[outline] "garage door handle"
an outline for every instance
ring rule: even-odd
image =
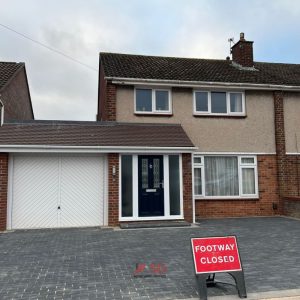
[[[58,206],[58,209],[60,209],[60,206]]]

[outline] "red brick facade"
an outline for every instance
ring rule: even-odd
[[[257,156],[258,170],[259,199],[249,199],[241,200],[237,199],[231,200],[196,200],[196,218],[205,218],[228,217],[259,216],[271,216],[279,213],[278,209],[273,209],[273,204],[278,207],[279,203],[277,172],[277,163],[275,155],[261,155]]]
[[[112,153],[108,154],[108,225],[111,226],[117,226],[119,223],[119,154],[115,153]]]
[[[0,153],[0,231],[2,231],[6,230],[7,222],[7,197],[8,177],[8,154],[6,153]]]
[[[27,80],[25,68],[24,66],[18,73],[11,81],[1,92],[1,99],[3,102],[5,108],[4,117],[5,121],[10,120],[29,120],[34,118],[31,101]]]
[[[244,38],[243,33],[241,33],[241,37],[239,41],[231,48],[232,56],[232,60],[236,63],[244,67],[253,67],[254,64],[253,59],[253,42],[249,41],[246,41]]]
[[[184,217],[185,221],[193,223],[193,201],[192,190],[193,186],[192,179],[192,161],[191,154],[182,154],[183,185],[183,203]]]
[[[116,85],[115,85],[108,81],[104,78],[104,73],[103,68],[104,67],[100,66],[99,79],[98,103],[98,111],[97,120],[100,121],[116,121]]]

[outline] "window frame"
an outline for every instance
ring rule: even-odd
[[[227,153],[226,155],[222,154],[215,154],[211,155],[203,154],[193,154],[193,174],[196,168],[201,169],[201,179],[202,193],[203,194],[199,195],[195,193],[195,177],[193,176],[193,193],[195,199],[250,199],[255,199],[259,198],[258,185],[258,178],[257,159],[257,155],[239,155]],[[206,196],[205,191],[205,156],[215,156],[224,157],[226,156],[237,157],[238,161],[238,179],[239,195],[225,196]],[[255,193],[253,194],[243,194],[242,179],[242,169],[254,169],[254,173]],[[255,162],[251,163],[242,163],[242,158],[253,158]],[[195,163],[194,158],[201,158],[201,163]]]
[[[172,113],[172,97],[171,88],[158,87],[152,88],[154,87],[141,86],[143,87],[137,86],[135,86],[134,91],[134,113],[143,115],[147,114],[154,115],[152,114],[165,115],[171,115]],[[143,89],[147,90],[151,90],[151,106],[152,110],[150,111],[141,111],[137,110],[136,104],[136,100],[137,90],[143,90]],[[168,100],[169,110],[156,110],[156,91],[164,91],[168,93]]]
[[[203,90],[197,89],[193,91],[193,114],[196,116],[206,115],[211,116],[245,116],[246,114],[245,99],[245,92],[240,90],[233,91],[215,90]],[[214,92],[225,93],[226,95],[226,108],[227,112],[225,113],[212,113],[211,110],[211,94]],[[199,92],[204,92],[208,93],[208,111],[197,111],[196,108],[196,93]],[[242,95],[242,112],[231,112],[230,93],[241,93]]]

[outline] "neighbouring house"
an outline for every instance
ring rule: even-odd
[[[13,120],[30,120],[34,119],[34,116],[31,101],[26,71],[24,63],[6,62],[0,62],[0,100],[5,108],[5,115],[3,110],[2,120],[4,116],[4,121]]]
[[[146,221],[184,220],[191,223],[197,219],[211,217],[268,216],[284,214],[295,215],[300,212],[299,148],[300,115],[300,65],[257,62],[253,61],[253,42],[246,41],[242,33],[240,39],[232,48],[232,59],[216,60],[101,53],[99,63],[99,86],[97,122],[48,121],[24,120],[20,117],[5,121],[0,131],[0,229],[69,227],[109,225],[114,226],[124,223]],[[8,104],[4,102],[4,116]]]

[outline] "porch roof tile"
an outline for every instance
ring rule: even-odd
[[[195,147],[180,124],[153,124],[106,122],[88,122],[66,121],[35,121],[10,122],[3,125],[0,129],[0,147],[6,145],[40,145],[63,146],[114,146],[151,147]]]

